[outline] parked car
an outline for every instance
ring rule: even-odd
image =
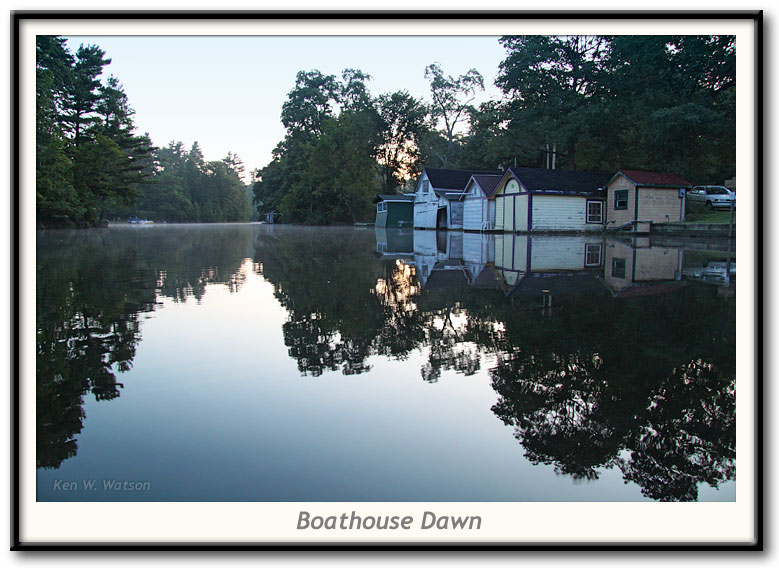
[[[736,262],[734,259],[730,264],[730,270],[728,271],[728,262],[710,262],[704,267],[685,269],[682,274],[688,279],[697,280],[708,282],[720,283],[727,282],[731,279],[735,278],[736,274]]]
[[[695,186],[687,192],[687,199],[691,202],[695,202],[702,203],[707,209],[720,208],[730,208],[731,201],[735,208],[735,193],[722,186]]]

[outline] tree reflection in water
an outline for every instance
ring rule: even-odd
[[[663,296],[609,291],[595,270],[564,279],[567,292],[554,297],[554,308],[545,296],[555,279],[528,279],[529,272],[516,272],[510,287],[495,266],[485,265],[480,272],[455,259],[421,261],[408,254],[377,255],[373,232],[337,228],[199,227],[144,231],[43,232],[37,236],[37,466],[53,469],[75,454],[84,419],[83,398],[91,393],[98,400],[113,400],[122,390],[116,374],[130,370],[141,335],[140,315],[154,310],[163,297],[178,302],[202,298],[208,284],[218,283],[239,291],[245,278],[243,261],[250,256],[255,270],[272,284],[275,297],[288,312],[282,331],[286,347],[302,375],[321,376],[328,370],[353,375],[369,372],[371,356],[405,361],[418,349],[427,356],[419,371],[425,382],[441,381],[447,371],[489,377],[498,398],[491,411],[512,430],[529,460],[579,480],[595,480],[606,469],[619,468],[625,481],[637,483],[646,497],[657,500],[696,500],[701,482],[714,486],[735,478],[735,297],[718,297],[714,289],[696,285],[663,285]]]
[[[131,369],[137,346],[141,340],[140,315],[154,310],[160,299],[165,297],[181,302],[190,297],[201,300],[207,284],[222,283],[235,292],[245,278],[238,269],[251,248],[251,232],[216,226],[205,228],[171,227],[164,230],[145,231],[141,228],[77,231],[40,231],[37,236],[36,323],[37,333],[36,380],[37,467],[58,468],[63,461],[76,455],[78,446],[76,437],[82,431],[85,414],[83,409],[84,397],[91,393],[99,402],[119,397],[123,385],[115,375]]]
[[[633,481],[642,487],[642,493],[652,499],[666,501],[692,501],[697,499],[699,483],[704,482],[715,487],[725,480],[735,479],[735,381],[716,369],[712,364],[697,360],[674,370],[659,388],[653,391],[647,411],[646,421],[632,431],[630,457],[621,460],[619,465],[626,480]]]
[[[370,233],[344,230],[342,236],[324,241],[315,228],[275,237],[258,234],[255,260],[289,314],[284,329],[285,342],[301,373],[318,376],[328,369],[350,374],[368,371],[367,357],[381,355],[404,360],[413,350],[424,348],[428,359],[420,370],[423,380],[435,383],[447,369],[471,376],[479,371],[488,355],[497,362],[487,371],[500,398],[491,410],[511,428],[532,463],[552,465],[556,472],[581,480],[596,480],[604,469],[619,467],[625,480],[637,483],[647,497],[658,500],[695,500],[700,482],[713,486],[735,477],[735,336],[733,299],[718,297],[714,289],[677,284],[660,286],[661,297],[650,289],[631,295],[609,293],[595,272],[564,279],[567,293],[555,298],[555,308],[544,307],[543,290],[553,279],[516,286],[508,299],[499,285],[480,289],[463,267],[449,260],[420,280],[413,258],[370,254]]]
[[[618,465],[627,481],[637,482],[645,495],[657,500],[695,500],[699,482],[714,486],[735,476],[735,337],[732,302],[717,297],[714,290],[682,286],[664,297],[609,298],[594,303],[591,297],[573,298],[559,306],[553,317],[524,317],[519,321],[508,318],[506,344],[498,365],[490,371],[494,389],[502,396],[492,410],[507,424],[514,426],[516,436],[534,463],[553,464],[556,471],[581,479],[596,479],[600,470]]]

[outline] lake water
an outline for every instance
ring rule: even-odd
[[[37,497],[39,501],[542,501],[735,500],[735,263],[726,242],[604,238],[600,236],[515,236],[350,228],[310,228],[250,224],[240,225],[118,226],[99,230],[38,232],[37,242]]]

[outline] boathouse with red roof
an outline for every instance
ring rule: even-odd
[[[683,193],[691,184],[686,180],[675,174],[632,170],[619,170],[606,184],[606,200],[607,204],[606,225],[608,229],[622,227],[629,223],[663,223],[684,221]]]

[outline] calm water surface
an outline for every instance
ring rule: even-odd
[[[543,501],[735,500],[735,273],[728,277],[728,242],[685,242],[576,236],[512,236],[348,228],[302,228],[256,225],[121,226],[103,230],[39,232],[37,242],[37,494],[39,501]]]

